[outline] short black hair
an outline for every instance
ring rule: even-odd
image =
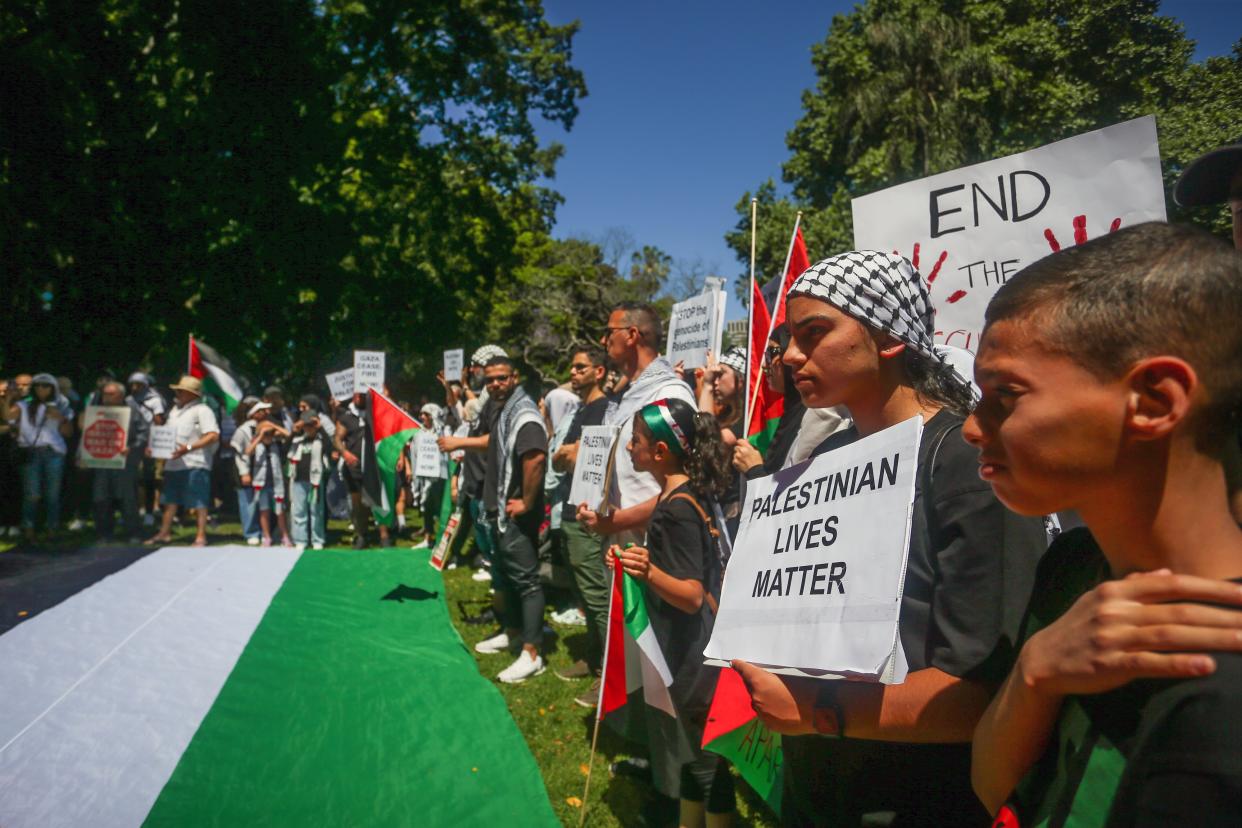
[[[662,337],[662,321],[659,313],[651,304],[633,301],[623,301],[613,307],[612,312],[623,311],[627,325],[635,327],[651,348],[659,349]]]
[[[264,391],[264,397],[273,396],[278,396],[284,399],[284,392],[282,388],[275,385],[267,387]]]
[[[596,345],[583,345],[585,346],[575,348],[571,353],[571,357],[580,354],[584,354],[593,367],[606,366],[606,355],[602,348]]]
[[[1195,425],[1202,447],[1217,450],[1232,431],[1242,394],[1242,255],[1208,233],[1190,226],[1151,222],[1129,227],[1050,255],[1023,269],[998,290],[987,307],[984,329],[1002,320],[1022,320],[1032,322],[1038,344],[1073,360],[1103,380],[1117,379],[1140,359],[1163,354],[1179,357],[1192,364],[1209,397]]]
[[[496,356],[489,359],[483,367],[486,368],[501,366],[508,367],[514,373],[518,373],[516,365],[512,359],[506,356]]]

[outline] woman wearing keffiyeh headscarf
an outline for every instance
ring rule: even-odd
[[[1017,623],[1030,595],[1036,565],[1046,545],[1043,521],[1009,513],[978,475],[978,453],[961,439],[960,429],[972,403],[970,389],[934,352],[934,314],[923,279],[907,260],[895,254],[857,250],[821,261],[803,273],[788,292],[787,319],[791,339],[781,356],[803,401],[810,409],[841,405],[848,409],[855,427],[829,437],[816,452],[829,450],[917,416],[924,418],[904,589],[900,609],[899,638],[911,672],[900,686],[838,681],[795,684],[747,663],[735,662],[762,720],[784,734],[785,812],[791,823],[857,826],[869,812],[895,812],[901,825],[987,825],[989,820],[970,788],[969,742],[973,728],[1016,656]],[[843,738],[796,738],[814,732]]]

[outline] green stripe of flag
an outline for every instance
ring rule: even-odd
[[[449,623],[439,574],[427,566],[427,551],[392,549],[366,553],[307,550],[280,589],[144,824],[151,826],[324,825],[455,825],[498,824],[557,825],[534,760],[495,688],[483,678]]]

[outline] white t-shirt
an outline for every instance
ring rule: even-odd
[[[177,406],[173,408],[169,416],[168,425],[175,428],[177,447],[195,443],[207,434],[221,432],[215,415],[209,407],[199,400],[185,407]],[[218,444],[213,444],[203,449],[191,451],[182,457],[166,461],[165,470],[176,471],[195,468],[210,469]]]
[[[28,411],[31,401],[23,400],[16,404],[19,414],[17,424],[19,428],[18,445],[24,448],[51,448],[55,453],[64,455],[68,449],[59,429],[62,420],[48,419],[47,414],[49,404],[45,403],[36,414],[33,423],[28,415]]]

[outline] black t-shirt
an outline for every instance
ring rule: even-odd
[[[673,678],[670,692],[677,707],[679,716],[685,718],[691,732],[701,736],[715,681],[715,668],[704,667],[702,655],[710,637],[713,619],[706,601],[696,614],[688,614],[661,599],[654,590],[646,589],[649,618]],[[688,484],[684,484],[659,501],[650,521],[646,543],[652,563],[673,578],[698,580],[709,592],[719,580],[719,562],[709,530],[693,505],[677,495],[684,494],[694,496]]]
[[[536,451],[547,454],[547,435],[541,423],[530,422],[518,429],[513,450],[510,456],[512,467],[506,498],[511,499],[523,497],[522,486],[523,479],[522,459],[531,452]],[[493,431],[487,450],[485,479],[483,492],[485,508],[488,513],[497,512],[505,505],[497,502],[497,489],[499,482],[499,444]],[[538,483],[538,492],[535,507],[526,514],[538,514],[542,519],[544,498],[542,477]]]
[[[476,450],[465,450],[463,461],[463,477],[462,488],[469,497],[480,498],[483,494],[483,487],[486,474],[486,463],[485,452]],[[479,410],[478,416],[468,432],[468,436],[473,437],[489,435],[499,410],[490,397]]]
[[[1047,544],[1043,519],[1018,516],[1005,508],[978,474],[977,451],[961,438],[962,418],[943,409],[925,423],[919,454],[910,543],[898,633],[911,671],[934,667],[954,676],[1000,684],[1016,657],[1019,628],[1032,592],[1037,566]],[[857,826],[864,812],[895,811],[912,825],[988,825],[987,815],[971,789],[969,744],[930,745],[813,737],[784,739],[788,813],[792,824]],[[856,440],[858,433],[853,428],[830,436],[814,455]]]
[[[365,434],[364,417],[353,413],[348,405],[338,409],[337,422],[342,432],[341,442],[348,451],[361,459]]]
[[[1129,828],[1135,826],[1233,825],[1242,813],[1242,653],[1212,653],[1218,669],[1209,677],[1181,680],[1139,680],[1104,694],[1069,697],[1064,701],[1046,751],[1010,797],[1014,820],[1024,828],[1070,824]],[[1110,576],[1107,563],[1087,528],[1066,531],[1053,543],[1039,568],[1035,594],[1021,632],[1023,641],[1062,615],[1083,594]]]
[[[603,425],[609,398],[604,396],[579,408],[575,413],[562,445],[570,445],[580,441],[583,427]],[[562,520],[576,521],[576,510],[578,504],[567,502],[563,505]],[[564,475],[567,484],[566,494],[572,482],[573,470]]]

